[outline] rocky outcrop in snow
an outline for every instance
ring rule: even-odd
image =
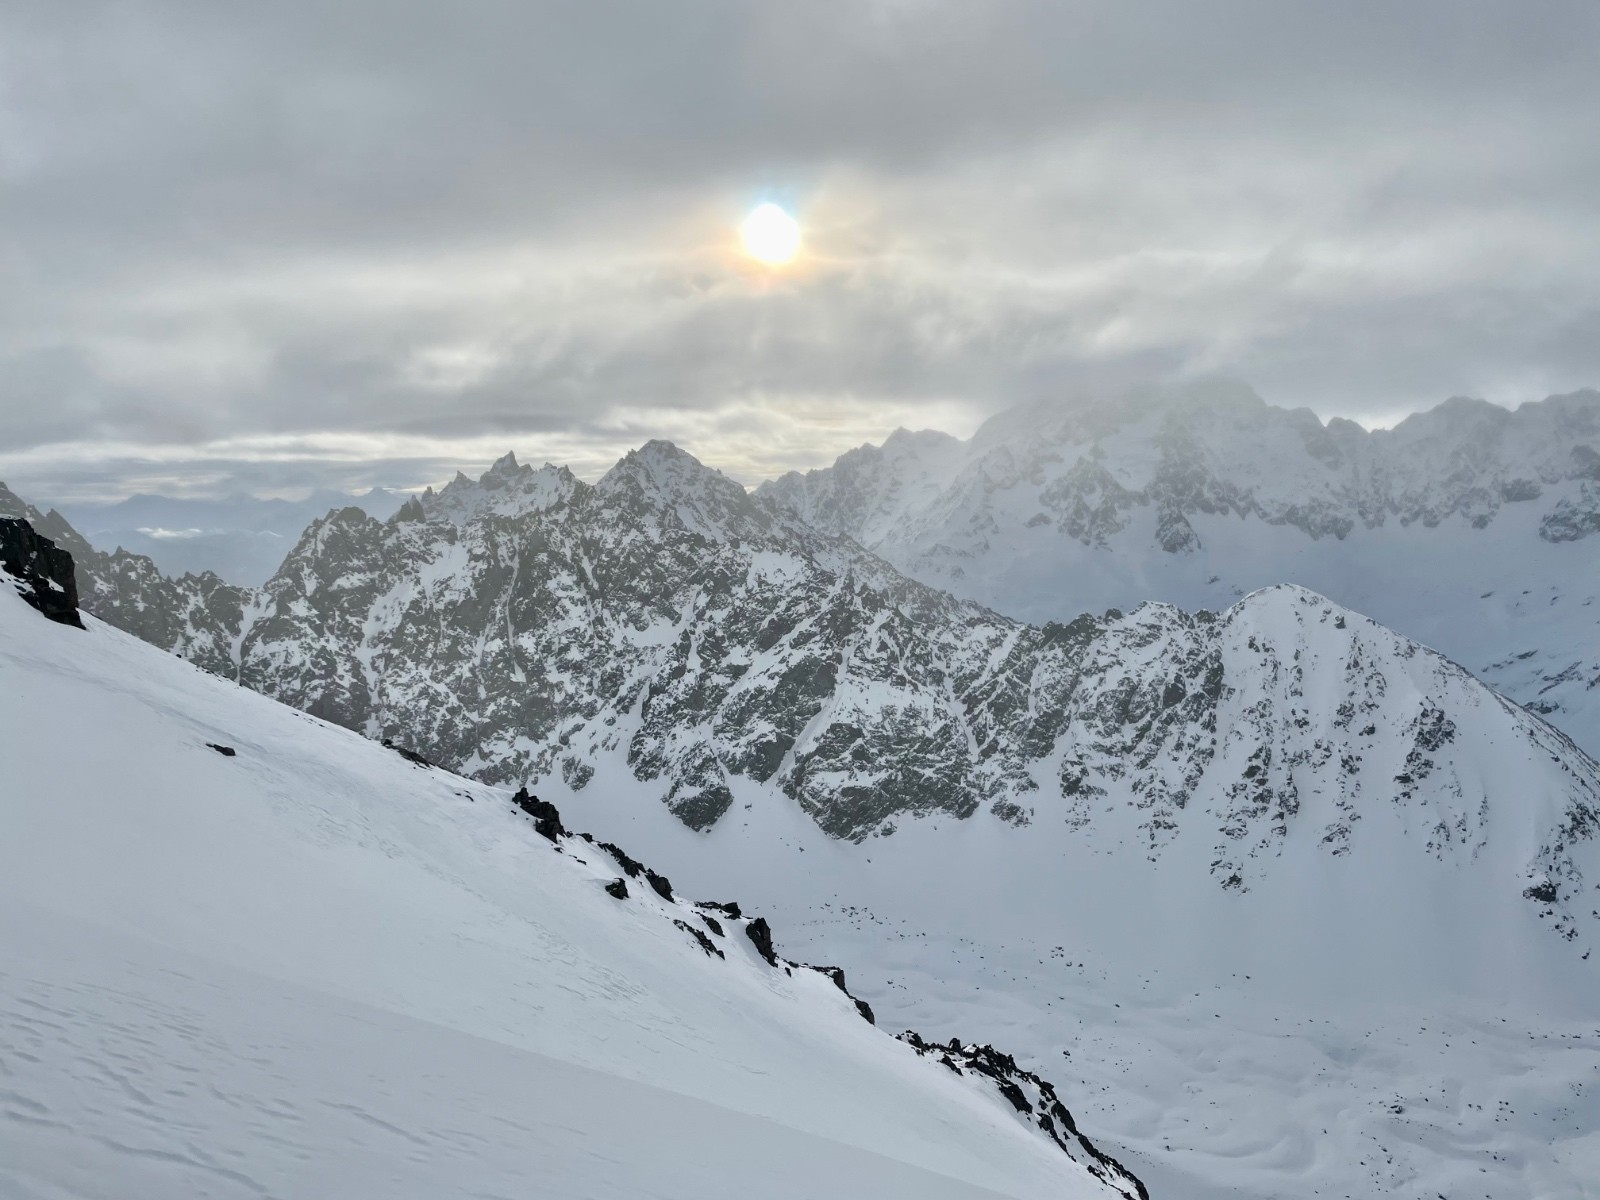
[[[1033,1123],[1067,1153],[1110,1187],[1136,1200],[1150,1200],[1145,1185],[1114,1159],[1102,1152],[1080,1133],[1073,1117],[1059,1098],[1053,1086],[1037,1074],[1020,1067],[1012,1056],[985,1044],[967,1044],[953,1038],[946,1043],[930,1043],[910,1029],[898,1036],[922,1056],[934,1059],[956,1074],[971,1074],[989,1081],[1023,1118]]]
[[[951,1040],[945,1044],[932,1043],[910,1029],[897,1036],[920,1056],[931,1057],[956,1074],[982,1082],[1015,1110],[1020,1120],[1038,1130],[1105,1187],[1106,1193],[1130,1200],[1150,1200],[1146,1186],[1125,1167],[1086,1138],[1049,1081],[1019,1065],[1014,1057],[988,1045]],[[800,963],[777,955],[771,930],[765,918],[745,916],[737,903],[694,903],[676,897],[664,877],[611,843],[599,842],[590,834],[567,832],[557,807],[521,789],[511,802],[529,817],[536,833],[548,840],[558,852],[580,856],[599,850],[608,853],[629,877],[646,876],[664,907],[666,917],[709,957],[727,962],[729,930],[741,927],[762,961],[789,976],[800,970],[823,974],[869,1024],[876,1024],[871,1008],[850,992],[841,968]],[[628,901],[631,894],[621,877],[603,888],[613,899]]]
[[[50,539],[39,536],[25,519],[0,518],[0,571],[7,575],[19,595],[44,616],[56,622],[82,628],[77,606],[77,591],[71,555],[60,549]]]

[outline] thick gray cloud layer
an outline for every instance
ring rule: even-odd
[[[771,3],[347,0],[267,5],[10,0],[0,17],[0,477],[46,500],[161,490],[421,483],[512,449],[593,472],[647,436],[670,436],[742,479],[816,463],[903,423],[964,431],[1004,404],[1128,377],[1223,371],[1250,379],[1269,400],[1377,420],[1463,392],[1510,403],[1600,381],[1600,7],[1587,0],[1160,4],[798,0]],[[807,229],[806,260],[777,276],[750,269],[732,244],[738,217],[763,197],[791,205]]]

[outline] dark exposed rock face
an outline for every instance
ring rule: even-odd
[[[619,900],[627,899],[629,894],[625,878],[619,877],[605,886],[605,891],[610,895]]]
[[[705,932],[680,919],[674,919],[674,925],[690,935],[707,955],[722,959],[726,956],[711,940]]]
[[[558,842],[562,838],[568,836],[568,832],[563,826],[556,806],[529,793],[526,788],[522,788],[513,796],[513,803],[531,818],[537,833],[553,842]]]
[[[1550,542],[1575,541],[1600,532],[1600,484],[1585,482],[1577,494],[1562,499],[1541,522],[1540,536]]]
[[[1060,1100],[1052,1084],[1018,1065],[1013,1057],[985,1044],[964,1044],[955,1038],[944,1044],[928,1042],[911,1030],[898,1036],[921,1056],[931,1057],[955,1073],[981,1075],[1016,1110],[1020,1118],[1038,1127],[1068,1155],[1099,1179],[1131,1200],[1149,1200],[1147,1189],[1130,1171],[1083,1136],[1069,1110]]]
[[[597,845],[611,855],[629,878],[636,878],[643,874],[644,868],[643,864],[630,856],[618,846],[609,842],[598,842]]]
[[[418,752],[409,749],[386,737],[382,742],[383,746],[396,752],[402,757],[413,764],[422,767],[431,768],[437,765]]]
[[[747,935],[756,948],[761,957],[774,966],[779,965],[774,946],[771,930],[765,918],[758,917],[751,920],[746,927]]]
[[[222,756],[231,758],[236,756],[237,752],[233,747],[215,743],[207,743],[207,746],[215,751]]]
[[[19,595],[47,619],[82,629],[83,625],[78,612],[78,599],[72,555],[49,539],[38,534],[27,520],[16,518],[0,518],[0,568],[11,576]]]

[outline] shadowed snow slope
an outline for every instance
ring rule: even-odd
[[[978,1079],[956,1074],[870,1026],[825,975],[767,965],[748,939],[700,920],[723,957],[708,955],[677,921],[697,913],[640,885],[623,901],[605,893],[619,866],[607,852],[573,839],[557,849],[497,790],[414,764],[368,741],[214,678],[91,618],[85,631],[47,622],[0,586],[0,724],[5,742],[0,849],[0,1193],[9,1198],[232,1196],[805,1197],[1100,1197],[1115,1194],[1024,1123]]]

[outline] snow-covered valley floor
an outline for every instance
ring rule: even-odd
[[[1600,1196],[1600,994],[1589,962],[1533,920],[1486,934],[1488,942],[1522,940],[1490,969],[1481,926],[1490,919],[1468,904],[1471,876],[1430,881],[1422,869],[1399,881],[1388,863],[1359,878],[1372,899],[1306,924],[1297,912],[1275,925],[1276,898],[1217,894],[1213,908],[1183,913],[1177,866],[1058,855],[1042,822],[1020,831],[973,821],[850,845],[823,838],[802,818],[751,791],[744,821],[706,836],[690,833],[635,795],[620,769],[575,795],[549,790],[575,822],[642,847],[672,870],[696,874],[775,913],[785,954],[840,963],[887,1028],[976,1037],[1007,1046],[1081,1107],[1084,1131],[1146,1181],[1153,1197],[1189,1200],[1401,1197],[1412,1200],[1586,1200]],[[1378,945],[1385,918],[1397,928],[1392,945]],[[1440,966],[1460,958],[1455,978]]]
[[[829,908],[795,927],[790,952],[839,960],[890,1028],[969,1029],[985,1039],[1021,1049],[1084,1106],[1095,1135],[1144,1180],[1154,1196],[1331,1197],[1562,1198],[1600,1196],[1600,1022],[1540,1015],[1523,1008],[1458,1001],[1437,1008],[1410,1003],[1331,1004],[1320,1008],[1253,994],[1251,980],[1241,978],[1176,995],[1157,975],[1143,978],[1035,939],[968,941]]]

